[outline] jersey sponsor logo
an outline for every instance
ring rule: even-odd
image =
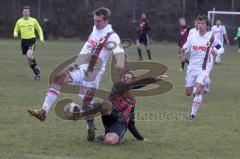
[[[207,50],[207,46],[195,45],[193,45],[192,48],[193,51],[206,51]],[[209,44],[208,43],[208,45],[209,45]]]
[[[88,38],[87,42],[89,43],[92,48],[96,47],[98,42],[93,40],[93,39]]]

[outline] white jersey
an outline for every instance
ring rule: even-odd
[[[188,36],[188,37],[198,32],[199,31],[195,28],[191,28],[193,29],[190,29]]]
[[[80,52],[80,54],[91,54],[92,52],[96,47],[99,41],[103,40],[103,39],[107,34],[108,33],[113,32],[112,26],[109,23],[106,27],[98,31],[94,25],[93,30],[85,44]],[[120,53],[124,53],[124,51],[121,45],[121,42],[119,37],[116,33],[112,33],[114,34],[111,34],[107,42],[108,46],[103,48],[100,53],[99,56],[103,63],[102,68],[102,70],[105,70],[105,66],[107,62],[109,56],[113,51],[113,54]],[[108,48],[110,47],[114,47],[112,49]],[[109,46],[110,45],[112,46]]]
[[[221,46],[222,44],[223,46],[224,38],[224,34],[226,34],[226,30],[225,26],[221,25],[217,26],[218,25],[214,25],[213,27],[212,25],[212,31],[214,35],[215,35],[218,40]]]
[[[189,62],[188,69],[203,70],[209,70],[211,66],[212,59],[212,55],[211,53],[213,48],[218,44],[217,40],[214,35],[210,32],[207,32],[205,35],[201,36],[200,36],[199,32],[196,32],[196,33],[190,36],[185,44],[184,44],[183,48],[187,49],[188,52],[190,52],[190,57]]]

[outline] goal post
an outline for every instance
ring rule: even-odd
[[[216,11],[214,7],[212,11],[208,11],[208,17],[210,21],[212,26],[214,25],[215,19],[219,19],[220,18],[223,23],[222,23],[226,28],[229,39],[232,44],[232,42],[234,43],[233,39],[235,36],[237,27],[239,27],[240,25],[239,18],[240,12],[228,11]]]
[[[219,14],[224,15],[240,15],[240,12],[226,11],[215,11],[215,9],[214,7],[212,11],[208,11],[208,17],[211,22],[211,25],[213,25],[215,19],[215,15]]]

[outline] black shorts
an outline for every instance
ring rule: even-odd
[[[147,46],[148,46],[149,42],[148,41],[148,35],[146,34],[142,35],[138,35],[137,42],[139,42],[139,43],[144,45]]]
[[[108,133],[116,133],[119,137],[120,141],[122,139],[124,135],[127,130],[127,126],[128,127],[126,123],[120,122],[118,120],[111,116],[107,115],[103,115],[102,117],[102,121],[105,128],[105,134]]]
[[[26,55],[28,50],[34,50],[36,41],[36,39],[34,38],[30,39],[22,39],[21,43],[22,53],[24,55]]]

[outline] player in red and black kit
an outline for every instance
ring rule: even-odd
[[[186,23],[186,19],[184,18],[180,18],[179,20],[180,28],[179,43],[178,41],[179,51],[179,57],[181,61],[181,66],[180,71],[183,71],[184,69],[184,67],[185,63],[189,63],[189,62],[185,55],[181,55],[180,52],[180,50],[183,46],[187,40],[187,39],[189,32],[190,28],[188,27]]]
[[[79,113],[81,117],[92,115],[97,114],[95,113],[102,112],[102,121],[105,128],[104,141],[106,144],[113,145],[119,143],[122,138],[127,130],[128,129],[133,135],[137,140],[145,140],[135,127],[134,116],[134,108],[136,103],[136,99],[135,99],[130,91],[132,89],[136,89],[141,88],[147,85],[167,78],[167,75],[161,75],[157,77],[153,78],[151,77],[138,80],[133,80],[133,74],[129,71],[122,74],[122,78],[120,82],[116,82],[113,86],[110,93],[108,100],[101,103],[97,103],[91,104],[91,109]]]
[[[143,60],[141,50],[141,45],[142,43],[145,47],[148,55],[148,59],[150,60],[152,59],[151,54],[149,43],[148,34],[149,29],[150,31],[149,22],[145,14],[143,13],[141,17],[141,21],[140,19],[139,24],[137,34],[138,32],[136,45],[137,49],[139,58],[138,60],[141,61]]]

